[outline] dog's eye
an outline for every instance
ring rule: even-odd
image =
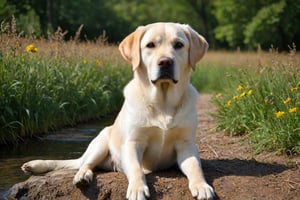
[[[175,42],[174,47],[176,49],[180,49],[185,45],[181,42]]]
[[[148,48],[154,48],[155,46],[154,42],[150,42],[145,46]]]

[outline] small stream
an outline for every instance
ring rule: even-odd
[[[19,145],[13,149],[1,149],[0,154],[0,200],[1,198],[1,194],[12,186],[16,183],[24,181],[29,177],[29,175],[25,175],[20,168],[23,163],[31,160],[38,159],[69,159],[76,158],[80,157],[87,147],[90,141],[106,126],[112,123],[112,119],[107,119],[97,123],[82,124],[72,128],[68,128],[57,131],[49,134],[45,136],[38,139],[27,141],[23,144]]]

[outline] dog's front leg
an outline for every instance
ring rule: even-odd
[[[187,177],[189,181],[189,188],[193,196],[199,200],[209,199],[209,200],[213,199],[214,195],[214,193],[213,188],[209,185],[207,183],[204,177],[204,176],[201,165],[200,159],[196,146],[193,142],[182,141],[182,142],[177,143],[176,147],[177,155],[177,161],[179,166],[182,171]]]
[[[123,169],[127,177],[129,185],[127,191],[126,198],[130,200],[143,200],[150,196],[149,189],[146,183],[145,174],[144,176],[142,165],[142,158],[146,145],[146,144],[142,142],[132,141],[127,141],[122,147],[122,163]]]

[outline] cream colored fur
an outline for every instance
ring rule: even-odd
[[[93,177],[93,169],[97,167],[108,170],[115,170],[122,171],[126,174],[129,183],[126,198],[132,200],[143,200],[150,195],[144,174],[153,171],[170,167],[176,162],[189,181],[189,188],[193,196],[199,199],[212,199],[214,195],[213,188],[206,183],[201,166],[200,159],[195,143],[195,137],[198,120],[197,115],[197,92],[190,82],[190,72],[194,69],[196,64],[203,56],[208,46],[204,38],[187,25],[172,23],[155,23],[145,26],[139,27],[121,42],[119,49],[123,57],[132,64],[134,77],[127,85],[124,90],[125,101],[113,125],[105,128],[89,145],[87,149],[80,158],[72,160],[36,160],[25,163],[22,167],[23,172],[36,174],[64,168],[79,169],[73,180],[74,184],[85,182],[90,183]],[[173,73],[171,77],[159,77],[162,66],[159,60],[163,58],[172,64],[169,67]]]

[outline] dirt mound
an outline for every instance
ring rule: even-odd
[[[242,137],[229,137],[222,132],[214,130],[215,122],[210,113],[216,109],[210,103],[210,95],[205,94],[200,96],[198,105],[200,124],[198,128],[197,143],[207,181],[214,187],[217,195],[217,199],[225,200],[256,199],[272,200],[277,199],[299,199],[300,193],[300,171],[299,167],[300,157],[289,157],[272,153],[263,153],[259,155],[255,155],[252,151],[246,136]],[[62,170],[49,173],[43,176],[31,176],[27,181],[14,185],[8,193],[8,199],[114,199],[116,200],[125,198],[128,183],[124,174],[115,172],[96,172],[92,185],[76,187],[71,183],[76,171],[72,170]],[[188,189],[188,184],[187,180],[178,169],[175,167],[168,170],[154,173],[147,175],[147,182],[150,189],[151,199],[178,200],[186,200],[193,199]]]

